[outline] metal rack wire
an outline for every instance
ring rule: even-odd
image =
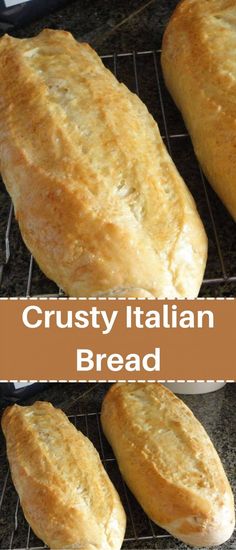
[[[161,133],[169,152],[190,189],[194,197],[208,235],[209,247],[208,261],[205,276],[200,294],[204,297],[206,288],[212,288],[212,296],[216,286],[222,283],[235,283],[236,292],[236,225],[208,184],[197,161],[192,148],[190,139],[182,119],[164,86],[160,65],[160,50],[156,51],[144,51],[124,53],[118,53],[102,56],[103,62],[122,81],[144,101],[158,123]],[[0,226],[0,283],[0,296],[30,296],[34,295],[55,296],[60,296],[64,293],[59,289],[40,272],[33,259],[23,244],[15,221],[12,207],[7,194],[2,187],[0,206],[3,210]]]
[[[163,543],[167,540],[171,542],[168,548],[172,548],[171,541],[174,541],[171,536],[150,521],[140,507],[137,502],[129,491],[121,476],[115,459],[111,449],[103,435],[100,423],[100,414],[95,412],[76,415],[69,417],[72,423],[88,437],[93,443],[99,453],[105,468],[107,472],[118,491],[127,515],[127,528],[122,550],[129,548],[129,543],[137,544],[137,549],[147,548],[147,542],[153,544],[152,548],[163,548]],[[12,480],[8,469],[0,487],[0,525],[2,526],[3,536],[0,535],[0,549],[9,550],[13,549],[24,550],[41,550],[46,547],[34,534],[24,518],[17,495],[11,481]],[[14,500],[14,507],[11,506]]]

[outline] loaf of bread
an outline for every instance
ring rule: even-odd
[[[133,94],[106,69],[97,55],[88,45],[77,43],[68,32],[45,30],[36,37],[21,40],[5,35],[0,41],[0,167],[3,179],[12,199],[23,238],[44,273],[72,296],[103,296],[196,297],[203,278],[207,250],[206,237],[192,197],[169,156],[160,136],[157,125],[139,98]]]
[[[102,424],[105,434],[113,449],[122,474],[129,487],[147,514],[152,520],[178,538],[188,544],[198,547],[218,545],[227,540],[233,532],[235,521],[233,496],[221,462],[214,447],[204,429],[184,403],[162,385],[155,383],[122,383],[113,385],[105,398],[102,408]]]
[[[166,29],[164,36],[162,54],[162,65],[166,84],[174,100],[181,111],[190,134],[196,154],[207,177],[212,186],[236,221],[236,68],[235,58],[236,44],[236,0],[186,0],[180,2]]]
[[[6,409],[2,419],[2,426],[6,439],[8,456],[13,482],[18,493],[25,516],[36,535],[52,549],[61,550],[69,549],[92,550],[121,550],[126,524],[125,514],[119,498],[103,467],[98,454],[91,442],[73,426],[62,411],[45,402],[36,402],[33,406],[23,407],[15,405]]]

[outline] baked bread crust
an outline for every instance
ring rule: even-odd
[[[185,404],[161,384],[155,383],[119,383],[111,387],[103,402],[101,419],[104,432],[113,449],[123,476],[129,487],[149,517],[176,537],[188,544],[195,546],[213,546],[225,542],[232,534],[235,522],[233,496],[221,462],[205,430]]]
[[[125,514],[118,495],[104,469],[98,454],[91,442],[72,425],[64,413],[47,402],[37,402],[33,405],[26,407],[15,405],[6,409],[2,419],[2,426],[7,445],[7,453],[13,481],[19,497],[26,518],[36,535],[52,549],[109,550],[120,550],[124,536],[126,523]]]
[[[205,233],[192,198],[168,154],[160,136],[157,125],[139,98],[133,94],[106,69],[97,55],[88,45],[77,43],[69,33],[46,29],[36,37],[21,40],[5,35],[0,41],[0,160],[2,177],[11,196],[23,238],[44,273],[72,296],[120,295],[168,298],[197,296],[202,280],[206,262],[207,246]]]
[[[184,0],[177,7],[168,25],[164,35],[162,50],[162,66],[166,84],[174,100],[181,111],[185,122],[191,136],[196,154],[209,181],[235,220],[236,220],[236,69],[235,61],[236,37],[235,27],[236,23],[236,7],[235,0]]]

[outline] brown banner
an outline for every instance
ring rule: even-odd
[[[236,300],[179,300],[175,301],[149,300],[118,300],[24,299],[2,299],[0,303],[1,358],[0,373],[1,380],[126,380],[180,380],[236,380],[235,338],[236,314]]]

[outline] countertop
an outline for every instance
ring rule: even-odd
[[[14,36],[22,38],[35,35],[46,27],[71,31],[79,41],[87,41],[102,55],[147,51],[160,50],[163,32],[170,16],[177,4],[177,0],[123,0],[118,2],[114,0],[69,0],[66,6],[37,21],[11,32]],[[194,158],[190,140],[187,136],[180,139],[171,138],[171,144],[173,159],[195,198],[208,235],[209,245],[209,255],[205,279],[215,279],[214,284],[204,283],[200,292],[200,296],[236,296],[236,226],[215,194],[206,183],[209,202],[211,206],[211,215],[207,205],[204,187],[202,183],[197,162]],[[33,266],[32,284],[29,283],[30,257],[22,241],[15,221],[13,221],[10,233],[10,259],[3,271],[3,277],[1,285],[1,266],[0,270],[0,296],[17,296],[45,294],[59,292],[55,284],[45,278],[36,265]],[[165,123],[159,99],[154,73],[152,55],[146,56],[139,55],[137,64],[140,95],[158,122],[161,132],[165,139]],[[182,119],[164,87],[160,71],[161,86],[168,134],[187,135]],[[9,208],[9,200],[4,187],[0,182],[0,267],[5,258],[5,233]],[[135,92],[134,71],[132,57],[119,57],[118,76]],[[112,69],[112,59],[105,61]],[[225,269],[225,279],[223,280],[222,261]]]
[[[128,515],[128,520],[126,538],[134,539],[128,542],[124,542],[123,549],[134,549],[138,550],[151,548],[162,550],[189,550],[187,546],[169,536],[163,537],[164,532],[153,525],[155,531],[161,538],[142,540],[135,540],[131,519],[127,507],[127,503],[117,466],[111,460],[112,456],[112,452],[104,437],[99,437],[97,426],[97,416],[92,413],[100,413],[102,400],[110,384],[94,383],[77,384],[61,383],[59,384],[50,384],[45,390],[38,394],[37,399],[50,401],[56,406],[60,407],[69,415],[82,415],[77,417],[77,426],[86,433],[86,423],[83,415],[87,413],[87,422],[88,434],[100,453],[106,467],[113,464],[113,469],[109,469],[108,472],[121,495]],[[203,395],[181,396],[204,426],[212,440],[220,456],[234,492],[236,494],[235,468],[236,464],[236,383],[228,384],[223,388],[213,393]],[[0,513],[0,549],[8,549],[12,531],[14,527],[14,513],[16,505],[16,494],[9,480],[5,490]],[[145,515],[138,506],[135,499],[128,493],[128,495],[137,536],[143,537],[151,535],[150,526]],[[18,526],[12,539],[12,548],[25,548],[27,536],[27,527],[20,510],[18,516]],[[5,451],[5,446],[2,434],[0,434],[0,504],[4,480],[8,469]],[[236,536],[233,536],[230,541],[221,546],[221,550],[236,550]],[[32,535],[30,539],[29,548],[40,545],[39,541]],[[22,404],[28,404],[32,403],[37,397],[31,397]],[[107,457],[110,461],[106,462]]]
[[[10,34],[20,37],[32,36],[36,34],[46,27],[68,30],[80,41],[86,41],[101,54],[108,54],[114,51],[125,51],[141,49],[157,49],[161,47],[161,43],[163,31],[171,14],[178,3],[178,0],[125,0],[85,0],[69,0],[64,7],[36,21],[16,30],[11,30]]]

